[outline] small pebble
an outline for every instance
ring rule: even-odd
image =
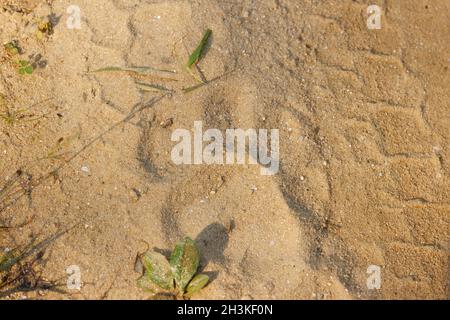
[[[173,123],[173,118],[169,118],[165,120],[160,123],[160,125],[162,128],[166,128],[172,125]]]

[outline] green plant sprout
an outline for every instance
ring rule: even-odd
[[[32,74],[34,69],[30,61],[26,60],[17,59],[15,62],[18,68],[18,72],[23,75],[26,74]],[[9,42],[4,45],[4,48],[8,55],[11,57],[15,56],[21,53],[22,50],[19,46],[17,41],[13,40],[13,41]]]
[[[0,93],[0,119],[4,121],[8,125],[12,126],[20,122],[26,122],[35,121],[46,116],[44,115],[39,115],[37,116],[29,112],[31,108],[40,103],[37,103],[27,108],[23,108],[15,110],[9,106],[5,100],[5,96]],[[45,100],[41,102],[45,102]]]
[[[24,112],[27,110],[20,109],[22,110],[12,111],[9,109],[7,109],[4,113],[0,113],[0,118],[4,120],[8,125],[13,125],[25,117]]]
[[[5,44],[4,43],[4,48],[8,55],[13,56],[21,53],[21,49],[17,41],[16,40],[12,40],[14,41],[9,42]]]
[[[205,53],[206,45],[212,33],[212,29],[207,29],[195,50],[193,51],[189,57],[186,67],[187,72],[196,80],[202,84],[200,85],[195,85],[188,88],[190,89],[188,92],[192,91],[207,84],[208,82],[197,65],[198,63],[203,57]],[[193,72],[193,66],[195,69],[199,75]],[[183,90],[184,93],[188,93],[184,89]]]
[[[0,110],[2,109],[5,111],[3,112],[0,111],[0,118],[5,121],[5,123],[9,125],[13,125],[20,120],[25,116],[24,113],[26,110],[22,109],[18,110],[11,110],[6,104],[5,97],[4,95],[0,93]]]
[[[159,294],[167,293],[176,297],[185,299],[190,297],[205,287],[209,280],[208,276],[204,274],[196,274],[199,266],[199,252],[194,242],[191,238],[187,237],[177,243],[168,262],[165,256],[155,251],[148,251],[140,256],[140,261],[145,269],[144,275],[139,278],[137,282],[139,287],[148,292]]]
[[[39,21],[37,27],[36,36],[38,39],[39,40],[43,40],[45,35],[49,36],[53,34],[54,30],[54,28],[53,24],[50,20],[46,19]]]
[[[13,40],[3,45],[9,59],[17,68],[19,74],[23,75],[27,74],[31,74],[38,68],[45,68],[47,65],[47,61],[43,59],[42,54],[33,54],[28,56],[29,60],[22,59],[20,56],[24,53],[17,40]]]
[[[186,94],[204,86],[210,83],[201,72],[197,65],[199,61],[203,58],[206,52],[206,47],[213,30],[207,29],[204,33],[202,38],[194,51],[191,53],[185,66],[186,71],[199,83],[186,88],[182,88],[181,91]],[[170,74],[174,74],[178,73],[174,70],[160,69],[148,66],[123,67],[115,66],[108,66],[106,67],[90,71],[90,73],[109,72],[123,72],[134,73],[140,75],[148,75],[150,74],[157,75],[157,73]],[[140,90],[145,91],[158,91],[168,93],[174,93],[175,89],[167,88],[159,84],[151,83],[136,82]],[[165,77],[160,76],[161,79],[169,81],[177,81],[177,79]],[[194,71],[194,66],[200,75],[199,77]]]
[[[28,74],[32,74],[34,69],[30,61],[26,60],[18,60],[18,68],[19,74],[23,75]]]

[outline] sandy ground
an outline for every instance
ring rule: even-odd
[[[302,1],[298,0],[228,1],[117,0],[35,1],[1,0],[0,26],[2,43],[17,39],[26,56],[40,54],[45,63],[31,75],[20,75],[3,50],[0,73],[0,89],[9,108],[27,116],[10,125],[0,120],[0,180],[6,186],[20,167],[22,174],[15,185],[14,203],[1,204],[0,223],[17,227],[0,231],[0,247],[5,248],[26,243],[33,236],[45,237],[80,222],[82,223],[53,243],[42,258],[44,276],[49,279],[67,279],[66,267],[78,264],[82,273],[82,290],[60,294],[44,291],[19,295],[32,298],[111,299],[144,299],[150,297],[136,286],[135,257],[147,247],[166,250],[186,234],[196,240],[202,254],[202,268],[214,279],[195,299],[365,299],[448,298],[448,252],[450,205],[450,71],[450,0]],[[170,161],[171,135],[176,128],[192,129],[194,120],[203,121],[204,128],[275,128],[280,130],[280,172],[275,176],[262,176],[257,165],[176,166]],[[139,92],[132,75],[123,73],[88,73],[100,67],[143,65],[177,70],[177,82],[147,76],[143,79],[179,89],[193,84],[193,79],[181,68],[206,28],[214,30],[210,48],[199,66],[207,79],[226,75],[194,92],[163,97],[127,122],[102,135],[107,129],[160,94]],[[376,3],[382,8],[382,30],[367,30],[367,5]],[[36,22],[52,13],[56,20],[53,34],[38,39]],[[368,265],[381,266],[381,289],[370,291],[366,285]],[[68,29],[66,8],[75,3],[81,10],[81,29]],[[173,125],[160,125],[171,117]]]

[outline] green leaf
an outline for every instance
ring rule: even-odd
[[[186,288],[186,295],[189,297],[201,290],[201,289],[205,287],[209,280],[208,276],[204,274],[198,274],[192,279]]]
[[[171,290],[174,286],[173,278],[170,265],[166,258],[162,254],[155,252],[146,252],[142,258],[142,262],[146,270],[146,274],[148,278],[155,284],[164,289]]]
[[[18,62],[19,66],[19,70],[18,70],[21,75],[26,74],[32,74],[33,72],[33,66],[28,62],[30,61],[23,60],[19,60]]]
[[[24,70],[26,74],[32,74],[33,72],[33,68],[32,66],[28,66],[24,68]]]
[[[4,254],[0,257],[0,272],[6,272],[10,270],[16,263],[20,262],[21,258],[20,252],[17,252],[19,251],[14,249],[9,252]]]
[[[175,247],[170,259],[170,264],[175,281],[178,288],[182,294],[190,281],[197,271],[199,263],[199,253],[194,241],[188,237],[178,243]]]
[[[137,282],[137,286],[147,292],[152,293],[159,293],[161,290],[150,278],[149,274],[146,271],[145,274],[138,279]]]
[[[3,271],[4,269],[3,264],[5,263],[7,259],[7,255],[2,253],[0,253],[0,271]]]
[[[194,65],[198,63],[198,62],[202,57],[204,49],[208,41],[208,40],[212,33],[212,29],[207,29],[204,34],[199,44],[195,50],[193,51],[188,60],[187,64],[187,68],[191,68]]]

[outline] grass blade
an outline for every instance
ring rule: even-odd
[[[177,72],[173,70],[160,69],[146,66],[127,67],[109,66],[103,68],[97,69],[93,71],[91,71],[92,73],[105,72],[132,72],[142,74],[146,74],[156,72],[160,72],[174,74]]]
[[[138,84],[139,89],[146,91],[161,91],[170,93],[174,91],[161,85],[156,84],[152,84],[140,82],[136,82],[137,86]]]
[[[197,47],[190,56],[187,63],[187,68],[191,68],[194,65],[198,63],[198,62],[202,57],[203,52],[206,45],[212,33],[212,29],[207,29],[204,34],[202,39]]]
[[[192,86],[185,88],[182,89],[183,93],[187,94],[208,84],[208,82],[204,83],[202,83]]]

